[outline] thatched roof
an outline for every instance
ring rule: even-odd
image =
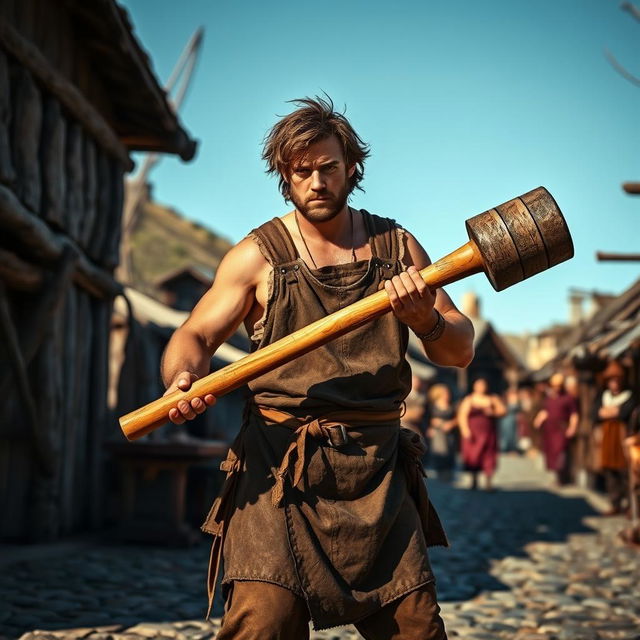
[[[196,264],[189,264],[169,271],[158,278],[154,283],[156,287],[161,288],[169,287],[176,281],[188,277],[208,287],[212,284],[215,274],[215,269],[210,267]]]
[[[592,352],[615,359],[630,347],[640,340],[640,278],[633,285],[602,308],[590,319],[588,323],[575,332],[572,348],[582,345]]]
[[[629,349],[640,345],[640,278],[620,295],[615,297],[607,304],[600,309],[586,322],[578,326],[566,337],[557,356],[534,374],[533,378],[540,380],[548,378],[553,372],[576,357],[584,359],[587,354],[591,354],[602,362],[623,356]]]

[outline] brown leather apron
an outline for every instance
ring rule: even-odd
[[[305,599],[316,630],[358,621],[399,597],[434,579],[428,559],[427,545],[449,545],[438,517],[428,498],[420,461],[423,451],[417,435],[400,427],[401,407],[411,385],[411,372],[405,357],[408,329],[390,313],[249,383],[253,395],[245,408],[242,428],[222,466],[228,477],[202,528],[214,536],[209,574],[209,594],[211,603],[220,556],[224,556],[224,587],[236,580],[259,580],[283,586]],[[403,271],[401,229],[392,220],[361,212],[370,236],[372,259],[311,270],[301,259],[284,224],[276,217],[250,233],[273,268],[270,278],[268,304],[252,338],[254,349],[260,348],[381,288],[383,280]]]

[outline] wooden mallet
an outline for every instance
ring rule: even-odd
[[[573,257],[573,244],[564,218],[553,198],[544,187],[540,187],[525,194],[467,220],[466,225],[470,240],[455,251],[420,271],[420,275],[431,288],[435,289],[481,271],[486,273],[493,287],[499,291]],[[140,438],[168,421],[168,412],[181,399],[189,400],[209,394],[220,397],[253,379],[390,311],[391,307],[386,290],[380,290],[285,337],[193,383],[188,392],[176,391],[120,418],[120,425],[126,437],[131,441]]]

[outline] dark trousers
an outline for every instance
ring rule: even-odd
[[[629,472],[625,469],[613,469],[605,468],[603,471],[605,479],[606,490],[613,509],[621,511],[624,503],[628,500],[627,477]]]
[[[304,600],[286,589],[270,583],[251,581],[235,581],[228,597],[226,611],[216,640],[309,640],[309,614]],[[377,612],[354,625],[366,640],[448,640],[441,617],[434,584],[427,584],[382,608]]]

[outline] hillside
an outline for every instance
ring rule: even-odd
[[[194,265],[215,270],[223,257],[232,245],[229,241],[204,226],[189,220],[173,209],[148,199],[141,205],[132,237],[133,287],[157,298],[157,293],[154,283],[162,276],[181,267]]]

